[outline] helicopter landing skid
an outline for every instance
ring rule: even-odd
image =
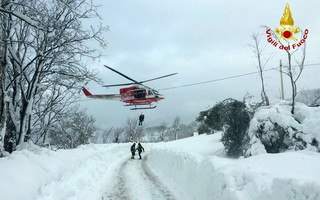
[[[143,107],[139,108],[139,107],[132,108],[129,110],[136,110],[149,109],[153,109],[157,107],[155,106],[151,106],[149,107]]]

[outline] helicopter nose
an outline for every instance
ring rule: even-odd
[[[155,95],[156,100],[160,100],[164,99],[164,96],[160,94],[156,94],[158,95]]]

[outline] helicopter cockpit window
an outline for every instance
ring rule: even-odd
[[[155,95],[159,95],[159,92],[155,90],[153,90],[153,92]]]
[[[145,98],[146,92],[145,90],[135,90],[134,93],[134,97],[137,98]]]
[[[148,90],[148,95],[152,95],[155,94],[151,91],[153,90]]]

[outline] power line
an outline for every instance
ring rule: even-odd
[[[162,90],[166,90],[178,88],[187,87],[197,85],[209,83],[214,82],[226,80],[231,79],[237,78],[245,76],[247,76],[260,73],[259,71],[255,71],[257,72],[253,72],[242,74],[236,75],[222,78],[216,79],[200,82],[188,84],[177,86],[165,88],[159,89],[159,91]],[[320,66],[320,63],[315,63],[313,64],[306,64],[303,66]],[[263,72],[270,71],[278,69],[278,67],[274,67],[263,71]],[[299,67],[299,65],[296,65],[292,67]],[[284,66],[287,67],[289,66]]]

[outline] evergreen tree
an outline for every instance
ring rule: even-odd
[[[250,116],[246,108],[246,105],[242,102],[235,100],[229,100],[229,102],[225,105],[224,109],[223,120],[226,125],[226,128],[222,137],[222,143],[224,144],[227,155],[231,157],[238,157],[242,155],[242,151],[243,141],[244,139],[249,126],[250,120]]]
[[[205,133],[212,133],[215,131],[223,131],[222,142],[224,144],[227,155],[231,157],[238,157],[242,155],[242,151],[243,141],[245,137],[250,121],[250,114],[247,109],[246,104],[240,101],[230,98],[218,103],[213,107],[205,111],[200,112],[199,117],[195,120],[201,123],[198,129],[199,134]]]

